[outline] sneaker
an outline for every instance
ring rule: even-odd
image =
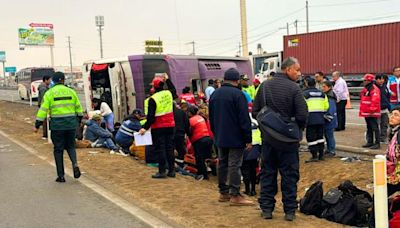
[[[175,178],[176,176],[176,175],[175,171],[169,171],[167,174],[168,177]]]
[[[230,201],[230,206],[252,206],[256,204],[252,201],[248,200],[244,197],[242,195],[238,195],[236,196],[231,196]]]
[[[232,197],[228,194],[220,194],[219,199],[218,201],[221,202],[229,202],[231,198]]]
[[[58,178],[54,181],[61,183],[62,183],[66,182],[64,177],[56,177]]]
[[[118,151],[120,155],[121,154],[123,156],[127,157],[129,155],[127,154],[122,150],[121,149]]]
[[[42,137],[42,140],[47,140],[49,138],[45,137]]]
[[[295,214],[293,213],[287,213],[286,215],[285,213],[284,219],[287,221],[293,221],[295,218]]]
[[[267,219],[272,219],[273,218],[272,211],[263,211],[261,214],[262,218]]]
[[[368,148],[373,149],[380,149],[380,144],[375,144],[370,147]]]
[[[305,161],[305,163],[318,162],[319,161],[318,158],[310,158],[310,159]]]
[[[195,178],[196,180],[200,181],[204,179],[204,176],[202,175],[196,175]]]
[[[329,152],[325,154],[325,157],[329,158],[330,157],[334,157],[337,155],[334,153]]]
[[[115,152],[116,151],[112,150],[111,149],[110,154],[114,155],[112,154],[115,154]]]
[[[361,146],[364,148],[368,148],[374,145],[373,143],[367,143]]]
[[[156,174],[152,175],[152,178],[157,179],[167,178],[167,175],[165,173],[161,173],[157,172]]]
[[[81,174],[80,170],[78,166],[77,166],[73,168],[74,178],[77,179],[81,176]]]

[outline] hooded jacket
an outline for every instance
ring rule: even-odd
[[[102,128],[93,120],[89,120],[86,122],[87,128],[85,134],[85,139],[90,140],[88,141],[95,142],[97,139],[102,138],[110,138],[112,137],[112,133]]]
[[[380,94],[380,90],[374,83],[370,82],[363,88],[361,92],[360,105],[359,116],[362,117],[373,117],[377,118],[381,116],[381,110],[380,103],[381,99]]]

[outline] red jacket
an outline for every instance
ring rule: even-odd
[[[189,121],[190,123],[191,129],[192,135],[191,133],[190,141],[193,143],[200,139],[204,137],[210,137],[210,134],[209,134],[207,125],[205,120],[202,116],[198,115],[194,115],[196,116],[192,116]]]
[[[194,95],[191,93],[187,93],[185,94],[181,94],[179,97],[179,98],[184,100],[188,103],[195,105],[196,103]]]
[[[372,87],[370,91],[370,93],[366,87],[365,86],[361,92],[360,106],[359,115],[361,117],[379,117],[381,116],[380,101],[380,89],[374,84],[372,84]]]

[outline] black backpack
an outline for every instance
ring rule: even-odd
[[[340,193],[340,197],[333,197],[338,201],[332,200],[328,201],[324,199],[324,209],[321,215],[321,217],[333,222],[352,226],[356,225],[357,210],[357,206],[353,196],[347,193],[342,192],[337,189],[332,189],[327,193],[328,195],[331,191],[331,195],[334,190],[336,195]]]
[[[323,183],[320,181],[316,181],[318,182],[313,183],[309,189],[307,191],[305,195],[300,201],[300,211],[305,214],[308,215],[314,215],[318,217],[320,216],[321,212],[321,206],[323,195]]]

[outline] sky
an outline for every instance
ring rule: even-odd
[[[6,51],[6,66],[15,66],[19,69],[24,67],[47,66],[51,64],[49,47],[26,47],[24,51],[19,50],[17,34],[18,28],[29,27],[29,23],[49,23],[54,24],[55,41],[54,52],[55,66],[69,66],[69,57],[67,37],[71,37],[72,61],[74,66],[80,66],[85,61],[100,58],[99,36],[95,22],[95,15],[104,15],[105,24],[103,32],[103,41],[104,57],[122,57],[134,54],[144,54],[144,40],[163,40],[165,54],[191,54],[193,45],[188,43],[194,41],[196,54],[207,55],[233,56],[238,54],[239,46],[241,40],[240,9],[240,0],[234,0],[83,0],[0,0],[2,11],[0,15],[0,51]],[[306,19],[305,0],[247,0],[247,22],[249,42],[249,51],[256,52],[257,43],[261,43],[264,51],[271,52],[283,50],[283,35],[286,35],[286,23],[290,23],[289,34],[295,34],[294,21],[298,20],[298,33],[306,33]],[[309,28],[310,32],[365,25],[400,21],[400,0],[309,0]]]

